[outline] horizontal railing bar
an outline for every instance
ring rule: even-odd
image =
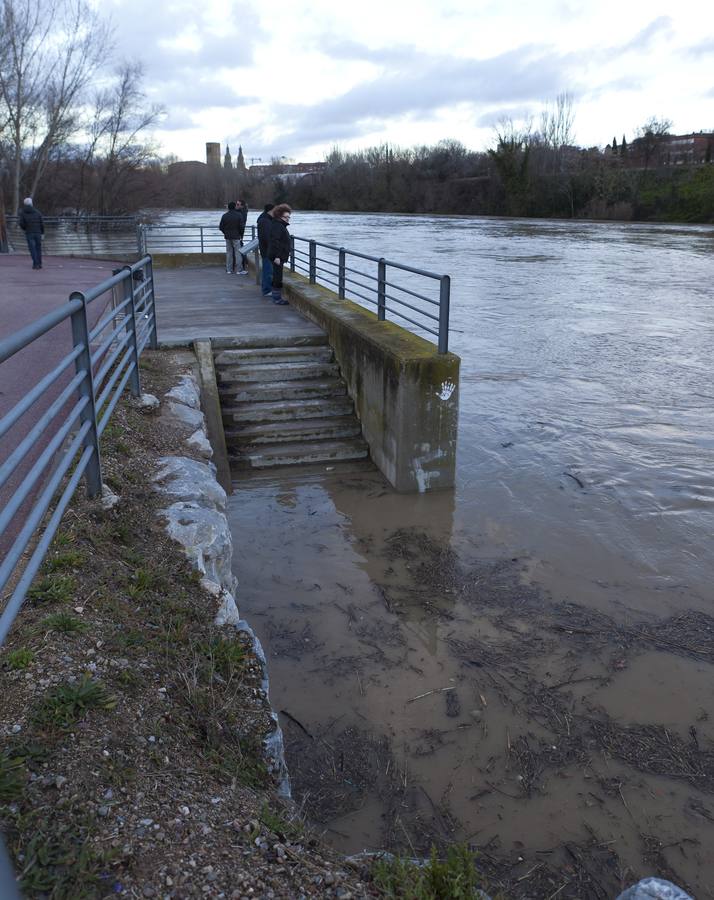
[[[112,308],[102,320],[90,331],[89,336],[90,341],[94,340],[107,326],[111,322],[118,317],[122,310],[129,306],[131,303],[131,297],[128,297],[115,307]]]
[[[385,281],[384,283],[386,287],[390,287],[408,294],[416,298],[424,301],[438,307],[440,305],[439,301],[430,298],[404,287],[389,281]]]
[[[100,369],[94,377],[95,386],[102,384],[109,371],[122,351],[131,340],[131,333],[125,330],[121,341],[117,342],[117,346],[113,352],[103,363]]]
[[[0,421],[0,438],[4,435],[57,379],[71,363],[75,361],[83,351],[84,347],[78,346],[73,349],[53,370],[42,378],[28,394],[13,407]]]
[[[45,530],[26,567],[10,600],[0,616],[0,646],[3,643],[24,601],[26,592],[40,567],[45,555],[61,521],[63,515],[94,452],[94,447],[87,447],[82,454],[70,479],[56,506]],[[45,513],[55,491],[77,452],[75,448],[66,467],[57,478],[53,478],[42,495],[45,505],[40,516],[28,520],[23,532],[28,532],[28,526],[32,521],[32,526],[20,551],[20,555],[24,550]],[[5,577],[0,570],[0,591],[4,587],[14,568],[14,563]],[[86,422],[86,428],[73,443],[78,448],[91,423]],[[2,570],[7,567],[3,563]],[[7,557],[5,563],[10,562]]]
[[[112,388],[123,371],[128,359],[132,356],[133,351],[133,347],[128,347],[122,358],[117,365],[111,376],[102,389],[101,394],[95,399],[95,406],[98,411],[103,407]],[[117,350],[116,357],[124,347],[122,344]],[[132,360],[131,367],[132,372],[135,364]],[[94,381],[101,383],[101,378]],[[130,338],[129,333],[126,338]]]
[[[136,366],[135,362],[131,360],[107,408],[97,426],[97,434],[101,436],[117,404],[128,381]],[[121,364],[117,369],[117,373],[121,372]],[[103,404],[98,404],[99,408]]]
[[[407,302],[393,296],[385,293],[385,299],[388,299],[400,305],[410,309],[425,317],[437,322],[439,321],[439,317],[425,311]]]
[[[378,306],[378,301],[372,298],[367,297],[352,289],[349,293],[358,297],[373,305]],[[346,299],[350,299],[348,296]]]
[[[24,347],[68,318],[81,307],[81,300],[73,300],[22,328],[8,337],[0,340],[0,365]]]
[[[435,330],[412,319],[396,310],[389,308],[388,311],[392,312],[396,316],[401,318],[409,322],[414,325],[421,330],[425,331],[438,337],[438,331]]]
[[[374,262],[380,262],[383,258],[378,257],[326,243],[314,241],[315,247],[325,247],[338,252],[344,250],[345,254]],[[442,276],[436,273],[408,266],[385,258],[384,261],[388,266],[396,268],[426,277],[441,280]],[[295,235],[294,240],[310,243],[309,239],[299,237]]]
[[[350,278],[345,275],[345,282],[347,283],[356,284],[369,290],[374,290],[371,285],[365,283],[356,279]],[[358,272],[354,274],[359,274]]]
[[[49,424],[56,416],[85,377],[84,372],[75,376],[27,434],[0,467],[0,488],[14,471],[19,462],[31,448],[37,439],[46,429]]]
[[[339,261],[329,260],[319,256],[316,256],[315,259],[316,262],[321,262],[327,265],[329,265],[339,269]]]
[[[91,352],[91,356],[92,364],[95,365],[106,353],[116,339],[118,335],[126,331],[126,325],[130,320],[130,316],[126,315],[114,329],[111,334],[107,336],[101,344]]]
[[[7,580],[24,552],[28,542],[46,512],[53,495],[69,467],[78,447],[91,427],[92,423],[88,421],[83,423],[76,436],[70,445],[68,452],[58,465],[37,502],[33,507],[24,525],[0,567],[0,592],[4,588]],[[13,496],[10,502],[0,517],[0,535],[4,532],[13,517],[6,517],[7,511],[17,495],[23,487],[31,474],[30,472]],[[25,491],[18,506],[24,501],[29,490],[37,483],[36,479],[30,481],[28,491]],[[52,456],[48,453],[49,443],[42,456]],[[36,511],[44,503],[40,513]]]

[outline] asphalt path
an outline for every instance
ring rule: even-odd
[[[112,270],[123,264],[115,262],[56,257],[44,258],[42,270],[33,270],[29,254],[0,254],[0,340],[66,303],[71,292],[90,289],[112,275]],[[66,320],[0,365],[0,419],[45,375],[54,368],[72,348],[70,321]],[[59,393],[72,375],[72,368],[33,406],[0,441],[0,465],[5,460]],[[13,476],[0,490],[0,509],[4,506],[56,430],[55,419]],[[0,560],[6,554],[29,510],[31,497],[18,511],[10,527],[0,538]],[[96,322],[110,299],[108,294],[106,299],[100,298],[88,308],[90,324]]]

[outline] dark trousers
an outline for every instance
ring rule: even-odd
[[[33,264],[33,268],[41,268],[42,264],[42,235],[39,233],[26,233],[26,239]]]
[[[272,269],[272,293],[274,298],[280,297],[283,284],[283,264],[278,265],[273,262]]]

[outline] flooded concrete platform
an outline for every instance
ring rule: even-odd
[[[223,266],[213,265],[170,269],[154,268],[154,275],[159,343],[163,345],[187,344],[197,339],[228,339],[243,338],[281,340],[323,334],[321,330],[289,306],[277,306],[269,299],[263,297],[253,275],[241,276],[227,274]]]

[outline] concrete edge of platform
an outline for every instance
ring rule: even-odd
[[[293,272],[285,274],[284,292],[295,309],[325,331],[353,400],[373,459],[390,483],[401,492],[417,492],[452,487],[455,480],[456,446],[457,441],[460,358],[452,353],[440,354],[434,345],[393,322],[379,321],[374,313]]]
[[[228,461],[228,456],[222,417],[221,407],[216,378],[211,341],[202,339],[193,341],[193,347],[197,363],[202,407],[206,421],[208,437],[214,452],[213,460],[216,466],[219,482],[229,496],[232,492],[232,478]]]

